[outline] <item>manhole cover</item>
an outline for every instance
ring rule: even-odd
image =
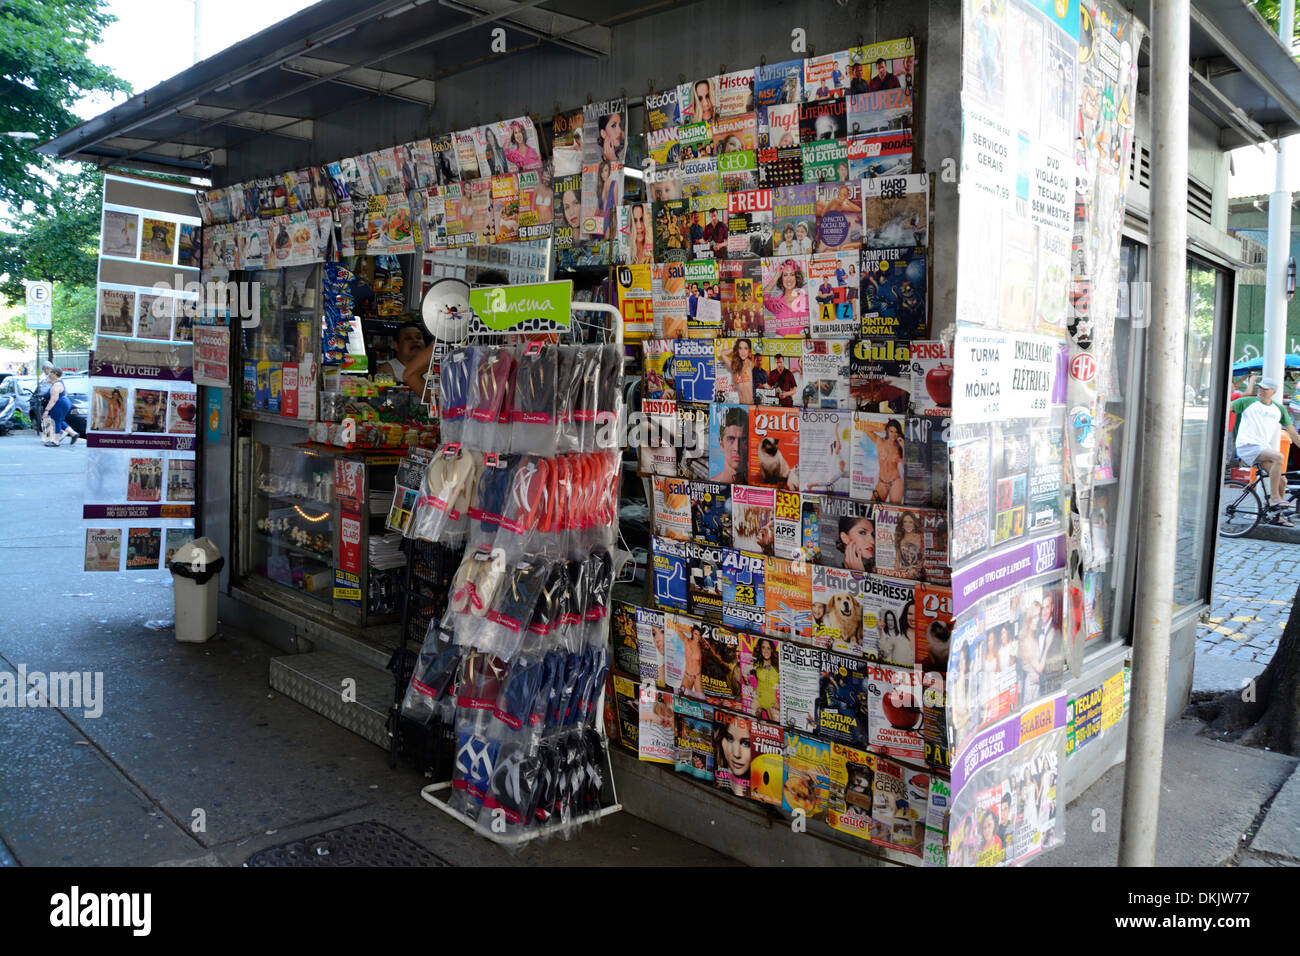
[[[442,867],[450,864],[386,825],[372,821],[347,825],[298,840],[261,850],[250,857],[245,865],[251,867]]]

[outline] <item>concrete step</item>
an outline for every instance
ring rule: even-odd
[[[386,724],[393,697],[393,678],[390,672],[367,665],[350,656],[338,652],[318,650],[310,653],[271,658],[269,666],[269,683],[273,689],[386,750],[390,747]],[[355,681],[355,700],[343,698],[347,680]]]

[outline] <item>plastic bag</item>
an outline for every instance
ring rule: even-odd
[[[518,356],[512,399],[510,448],[514,451],[552,457],[557,453],[557,346],[534,342],[526,346]]]

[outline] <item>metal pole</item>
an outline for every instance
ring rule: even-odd
[[[1151,67],[1152,164],[1150,252],[1151,296],[1150,325],[1147,332],[1146,383],[1142,455],[1152,473],[1179,461],[1182,425],[1186,278],[1188,137],[1189,121],[1189,0],[1163,0],[1152,4]],[[1133,640],[1132,707],[1129,720],[1119,852],[1121,866],[1154,866],[1165,726],[1178,500],[1178,482],[1153,478],[1142,483],[1138,510],[1140,551]]]
[[[1272,379],[1280,385],[1284,374],[1284,357],[1288,349],[1288,302],[1284,291],[1291,245],[1291,217],[1292,195],[1289,187],[1288,164],[1290,137],[1281,137],[1276,142],[1275,185],[1269,201],[1268,232],[1265,297],[1265,332],[1262,367],[1263,377]],[[1291,50],[1294,30],[1294,4],[1284,1],[1279,8],[1279,37],[1286,49]]]

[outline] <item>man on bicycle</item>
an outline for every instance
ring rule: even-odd
[[[1245,396],[1231,403],[1230,407],[1237,417],[1234,434],[1237,455],[1245,464],[1258,466],[1269,475],[1269,509],[1271,523],[1292,527],[1292,523],[1285,514],[1286,498],[1285,461],[1279,450],[1281,429],[1284,425],[1293,443],[1300,444],[1300,437],[1286,408],[1273,400],[1278,390],[1278,382],[1266,377],[1258,383],[1258,396]]]

